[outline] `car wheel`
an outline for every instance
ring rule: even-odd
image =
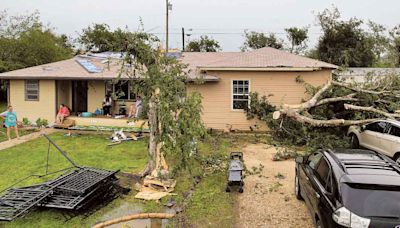
[[[297,199],[299,200],[303,200],[303,197],[301,195],[301,191],[298,177],[297,173],[297,169],[296,171],[295,178],[295,194]]]
[[[393,159],[396,163],[400,165],[400,153],[396,153],[396,154]]]
[[[321,220],[317,220],[316,224],[316,228],[323,228],[323,226]]]
[[[231,192],[231,190],[229,186],[227,186],[225,190],[227,192]]]
[[[359,141],[358,137],[354,134],[352,134],[351,137],[350,142],[351,148],[356,149],[358,149],[360,147],[359,142]]]

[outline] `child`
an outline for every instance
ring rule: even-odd
[[[1,116],[5,121],[4,124],[6,126],[7,130],[7,135],[9,142],[11,139],[10,132],[10,128],[14,128],[15,133],[18,139],[19,139],[19,136],[17,124],[17,116],[16,112],[13,111],[13,107],[9,105],[7,111],[2,113]]]

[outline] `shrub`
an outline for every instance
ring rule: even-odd
[[[36,125],[39,127],[44,127],[48,126],[48,120],[39,118],[36,120]]]
[[[32,124],[29,120],[28,118],[24,117],[22,120],[23,125],[28,126]]]

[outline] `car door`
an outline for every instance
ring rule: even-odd
[[[310,194],[314,191],[312,186],[310,182],[310,178],[313,174],[312,170],[316,167],[322,157],[323,156],[321,152],[317,152],[315,153],[310,155],[307,160],[305,164],[300,166],[301,167],[299,171],[299,180],[301,189],[303,192],[305,202],[311,213],[312,211],[313,213],[313,207],[311,201]]]
[[[387,132],[380,140],[381,140],[381,144],[382,150],[384,150],[386,155],[393,157],[396,152],[400,152],[400,127],[397,126],[392,124],[389,124],[389,126]]]
[[[331,224],[330,220],[333,212],[333,205],[331,202],[331,197],[333,196],[332,192],[333,188],[332,187],[333,175],[331,166],[326,158],[322,157],[319,162],[317,166],[312,171],[314,175],[310,178],[310,182],[313,190],[310,194],[310,201],[315,212],[325,227],[328,227],[328,224]]]
[[[387,123],[383,121],[379,121],[366,125],[365,129],[360,135],[360,145],[367,148],[378,152],[383,153],[383,151],[381,147],[381,139],[384,135],[387,125]]]

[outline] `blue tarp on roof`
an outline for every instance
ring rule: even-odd
[[[98,68],[93,64],[87,60],[76,60],[78,63],[90,73],[101,73],[102,71],[102,70]]]

